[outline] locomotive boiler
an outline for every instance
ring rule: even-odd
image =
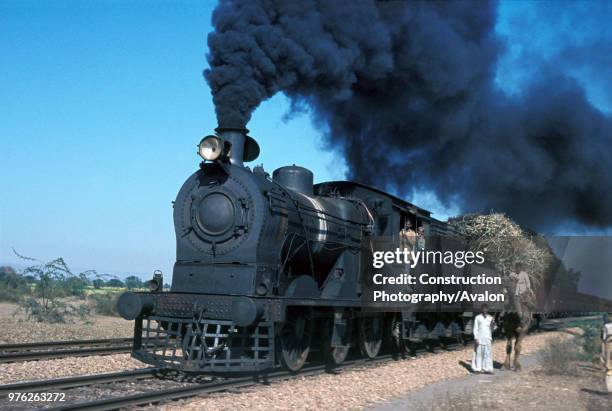
[[[330,364],[342,363],[353,346],[370,359],[378,354],[385,336],[401,322],[403,340],[457,338],[466,330],[457,317],[442,318],[432,316],[418,320],[413,316],[366,311],[361,308],[361,284],[369,241],[378,236],[396,236],[406,218],[423,227],[428,235],[446,234],[449,226],[432,218],[429,212],[382,191],[356,183],[343,181],[313,185],[313,172],[295,165],[278,168],[271,177],[260,167],[250,169],[243,164],[258,157],[259,147],[245,129],[217,128],[215,134],[201,140],[198,150],[204,161],[182,186],[173,205],[177,249],[171,289],[163,292],[163,279],[158,277],[151,282],[151,292],[127,292],[120,297],[117,308],[124,318],[135,321],[133,356],[146,363],[189,371],[231,373],[261,371],[279,365],[295,371],[303,366],[312,347],[319,347]]]

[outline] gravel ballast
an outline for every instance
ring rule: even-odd
[[[131,358],[129,354],[114,354],[116,355],[81,357],[71,357],[65,358],[0,364],[0,374],[2,377],[2,384],[6,384],[27,381],[57,378],[68,376],[91,374],[99,374],[147,367],[148,365]]]
[[[241,410],[316,409],[351,410],[363,408],[373,404],[383,402],[438,381],[466,376],[469,372],[463,364],[470,364],[472,351],[470,346],[460,350],[429,355],[411,360],[393,361],[378,365],[358,367],[346,370],[339,374],[326,374],[309,377],[300,377],[267,385],[258,385],[237,393],[220,393],[159,406],[162,410],[224,410],[228,409]],[[529,335],[523,343],[523,353],[528,354],[537,351],[545,346],[548,339],[569,338],[568,334],[557,332]],[[505,355],[505,341],[499,341],[494,344],[494,359],[502,363]]]
[[[359,366],[344,370],[336,374],[325,374],[308,377],[301,376],[267,385],[257,385],[238,392],[214,394],[181,401],[157,405],[154,409],[175,410],[188,410],[263,409],[331,409],[348,410],[360,409],[404,395],[435,382],[467,376],[472,353],[471,345],[462,349],[423,356],[411,359]],[[0,304],[0,330],[0,343],[11,343],[79,339],[132,337],[133,323],[112,317],[94,317],[93,323],[51,324],[30,322],[9,314],[16,307],[9,304]],[[142,368],[148,365],[132,359],[128,353],[103,356],[78,357],[0,364],[2,384],[89,374],[97,374]],[[528,336],[523,345],[523,354],[533,353],[544,347],[549,339],[571,338],[566,332],[547,332]],[[505,355],[505,341],[497,341],[494,345],[494,360],[503,362]],[[85,396],[94,392],[84,391]]]

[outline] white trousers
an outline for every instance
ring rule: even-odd
[[[472,364],[472,370],[476,372],[484,371],[485,372],[493,372],[493,362],[491,350],[491,344],[479,344],[473,353]]]

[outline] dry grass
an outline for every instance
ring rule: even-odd
[[[449,219],[450,223],[462,234],[468,237],[471,245],[474,250],[486,251],[487,260],[494,263],[499,273],[506,275],[515,269],[515,264],[520,263],[524,265],[532,283],[532,287],[541,283],[549,265],[552,261],[552,256],[547,248],[537,244],[533,235],[527,233],[517,224],[503,214],[499,213],[489,214],[469,214]]]
[[[574,340],[568,341],[561,341],[551,340],[542,351],[540,361],[541,370],[548,375],[577,375],[578,370],[575,364],[581,357],[580,348]]]
[[[570,340],[561,340],[551,339],[541,353],[539,362],[542,372],[548,375],[554,375],[577,376],[580,371],[577,363],[583,362],[598,363],[601,347],[601,343],[599,333],[599,328],[591,324],[584,324],[577,335]]]

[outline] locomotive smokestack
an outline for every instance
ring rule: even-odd
[[[259,147],[256,141],[246,134],[250,131],[245,128],[223,127],[219,127],[215,129],[216,134],[224,140],[231,143],[230,156],[230,162],[235,165],[242,166],[244,161],[251,161],[258,157],[259,153]]]
[[[226,141],[231,143],[230,162],[235,165],[243,166],[243,161],[245,141],[246,141],[245,137],[248,132],[247,128],[239,128],[219,127],[215,129],[216,134]]]

